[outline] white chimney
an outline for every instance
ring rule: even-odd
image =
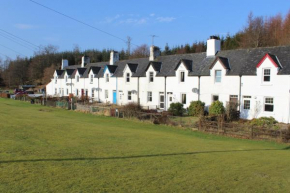
[[[62,59],[62,64],[61,68],[62,70],[66,67],[68,66],[68,60],[64,59]]]
[[[154,61],[156,58],[157,57],[161,55],[160,48],[152,45],[150,48],[150,52],[149,61]]]
[[[216,36],[210,36],[210,37],[207,41],[207,57],[215,56],[217,52],[221,50],[221,43],[218,37]]]
[[[109,64],[112,65],[116,64],[114,63],[118,61],[119,61],[119,53],[113,50],[110,52],[110,60]]]
[[[90,63],[90,58],[87,56],[83,56],[82,58],[81,67],[84,68],[85,66],[86,65]]]

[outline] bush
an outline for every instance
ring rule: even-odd
[[[194,116],[199,116],[204,114],[204,111],[205,103],[200,101],[192,101],[190,104],[188,111],[189,115]]]
[[[237,108],[239,105],[238,103],[230,102],[229,101],[226,105],[225,111],[226,117],[227,120],[230,121],[239,120],[239,111],[238,113]]]
[[[209,108],[209,114],[212,115],[220,115],[224,113],[225,111],[225,109],[222,102],[218,101],[216,101],[212,103]]]
[[[184,107],[183,109],[183,104],[179,103],[171,103],[170,106],[171,107],[167,110],[175,116],[182,116],[185,111]]]
[[[261,117],[257,119],[253,119],[251,122],[251,126],[252,125],[263,127],[272,128],[276,129],[277,128],[273,126],[277,123],[279,123],[274,119],[276,118],[270,117]]]
[[[132,103],[134,102],[130,103],[129,103],[123,106],[123,108],[125,116],[129,117],[133,117],[138,115],[137,113],[141,111],[142,109],[140,105],[136,103]]]

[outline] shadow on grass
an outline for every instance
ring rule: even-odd
[[[72,161],[77,161],[104,160],[108,160],[127,159],[141,158],[160,157],[172,156],[191,155],[199,154],[218,153],[231,153],[242,152],[261,151],[278,151],[289,150],[290,146],[283,149],[261,149],[241,150],[235,150],[215,151],[209,151],[193,152],[175,153],[165,154],[161,154],[141,155],[137,155],[118,157],[119,156],[113,157],[99,157],[92,158],[88,157],[78,158],[59,158],[43,159],[39,159],[19,160],[14,160],[0,161],[0,164],[11,163],[17,163],[36,162],[53,162]]]

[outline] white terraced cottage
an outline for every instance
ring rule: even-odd
[[[264,116],[271,116],[280,122],[289,123],[290,117],[290,46],[271,47],[263,48],[230,50],[224,51],[220,50],[220,41],[216,36],[212,36],[207,41],[207,53],[201,53],[161,56],[159,48],[152,46],[150,49],[150,58],[144,58],[119,61],[119,54],[112,50],[109,62],[90,63],[90,58],[83,56],[81,65],[68,66],[68,60],[63,60],[61,70],[55,70],[52,81],[46,86],[47,95],[56,96],[67,96],[71,93],[76,96],[86,95],[96,101],[121,105],[131,102],[135,102],[152,109],[162,109],[167,110],[172,102],[180,102],[184,104],[184,107],[188,107],[191,101],[202,100],[206,105],[206,109],[215,100],[221,101],[225,106],[227,102],[236,102],[240,104],[238,108],[241,118],[248,119],[256,118]]]

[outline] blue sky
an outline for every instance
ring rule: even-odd
[[[86,23],[114,35],[124,39],[129,35],[132,39],[132,48],[135,49],[134,45],[151,44],[151,34],[159,36],[155,40],[155,44],[163,49],[167,42],[170,47],[187,43],[192,43],[196,41],[204,41],[211,35],[225,35],[228,33],[233,34],[242,29],[246,24],[248,14],[252,11],[255,16],[273,16],[279,13],[286,15],[290,8],[290,4],[289,0],[276,0],[274,4],[272,0],[177,0],[149,0],[145,1],[127,0],[112,0],[108,1],[88,0],[34,0],[40,3]],[[78,45],[82,50],[91,49],[102,49],[104,48],[117,50],[126,49],[126,43],[119,39],[115,38],[69,19],[35,4],[28,0],[0,0],[0,11],[1,15],[0,24],[0,58],[5,59],[4,55],[14,58],[20,53],[25,56],[32,56],[34,53],[34,48],[2,31],[4,30],[10,33],[39,46],[45,46],[49,44],[57,46],[59,51],[68,50],[72,50],[74,45]]]

